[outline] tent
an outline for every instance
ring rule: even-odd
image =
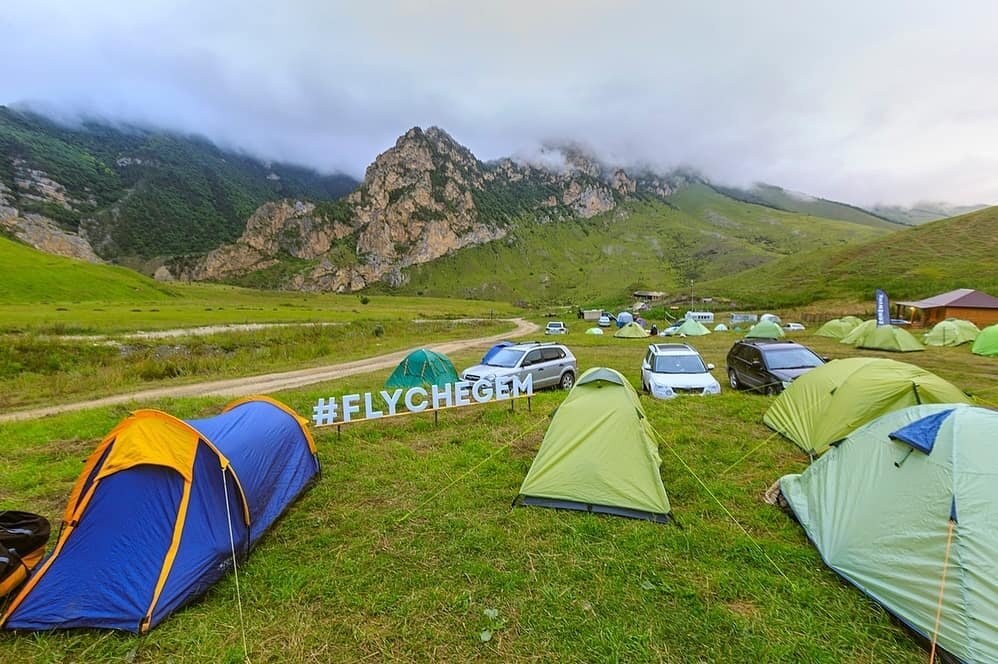
[[[727,331],[729,330],[728,326],[723,323],[718,323],[714,328],[715,333],[716,332],[720,332]]]
[[[923,337],[924,344],[931,346],[956,346],[974,341],[981,331],[975,325],[969,321],[957,319],[948,319],[938,323],[927,333]]]
[[[283,404],[262,396],[231,403],[221,415],[207,419],[183,421],[158,410],[138,410],[118,424],[89,457],[69,497],[57,546],[9,606],[1,622],[8,629],[104,628],[144,633],[185,604],[200,596],[233,567],[233,558],[243,558],[286,508],[308,487],[319,470],[315,447],[303,420]]]
[[[745,336],[747,338],[758,338],[775,339],[785,337],[784,331],[777,323],[767,320],[763,320],[751,327]]]
[[[856,345],[862,341],[866,334],[876,327],[876,320],[872,320],[864,321],[857,325],[839,341],[842,343]]]
[[[618,313],[615,319],[617,327],[620,328],[634,321],[634,316],[629,312],[625,311]]]
[[[603,335],[604,333],[602,329],[598,327],[593,327],[586,330],[585,334],[592,335]]]
[[[619,338],[643,338],[649,336],[648,332],[635,322],[632,321],[621,327],[618,331],[614,333],[614,337]]]
[[[485,365],[488,361],[490,359],[502,349],[508,346],[513,345],[513,342],[509,341],[502,341],[492,346],[485,354],[482,359],[481,363]]]
[[[905,330],[893,325],[886,325],[873,327],[856,344],[858,348],[896,352],[911,352],[924,351],[924,347],[915,337]]]
[[[385,384],[385,388],[409,388],[427,385],[443,385],[460,381],[454,366],[446,356],[427,349],[418,349],[404,358],[389,377]]]
[[[762,419],[766,425],[789,439],[810,454],[821,454],[833,443],[845,437],[856,428],[885,413],[913,405],[929,403],[970,403],[969,398],[952,384],[917,366],[889,359],[857,357],[832,361],[806,372],[793,381],[774,401]]]
[[[843,316],[840,320],[854,328],[864,322],[863,320],[855,316]]]
[[[994,570],[998,567],[998,531],[994,526],[994,511],[998,501],[998,459],[993,432],[998,429],[998,412],[986,408],[958,405],[920,405],[889,413],[860,428],[799,475],[788,475],[779,480],[782,494],[827,565],[927,640],[932,641],[939,616],[937,645],[963,662],[998,662],[998,606],[995,602]]]
[[[855,327],[848,322],[841,319],[832,319],[825,323],[815,332],[816,336],[820,336],[835,339],[842,339]]]
[[[653,435],[635,390],[620,373],[612,369],[596,367],[584,372],[555,414],[521,487],[517,501],[522,504],[602,513],[663,522],[668,520],[671,508],[660,474],[661,461]]]
[[[972,347],[972,351],[974,354],[991,357],[998,357],[998,324],[984,328],[977,337]]]
[[[711,333],[709,329],[694,319],[691,318],[684,321],[676,330],[674,334],[678,335],[695,336],[703,336]]]

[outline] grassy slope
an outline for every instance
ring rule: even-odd
[[[774,307],[802,304],[817,300],[851,298],[870,298],[875,288],[882,287],[893,297],[923,297],[959,287],[977,288],[998,293],[998,206],[965,215],[929,223],[860,245],[844,248],[838,251],[817,251],[789,257],[743,273],[718,279],[705,285],[714,295],[731,297],[744,304]]]
[[[702,280],[729,274],[816,246],[837,246],[852,241],[871,239],[887,231],[862,225],[801,215],[737,201],[699,184],[682,189],[670,199],[670,205],[654,201],[632,202],[611,213],[590,219],[546,224],[520,222],[507,238],[464,250],[409,270],[410,280],[401,292],[546,303],[581,303],[611,300],[638,286],[669,291],[687,286],[689,279]]]
[[[746,200],[755,200],[780,209],[814,216],[858,223],[878,228],[897,230],[901,225],[892,220],[852,205],[821,198],[797,195],[778,186],[759,184],[746,191],[735,189],[724,189],[738,199],[743,194]]]
[[[549,415],[565,394],[547,391],[534,399],[533,413],[491,405],[443,414],[437,429],[429,416],[416,416],[317,435],[324,472],[318,484],[266,535],[239,572],[247,639],[252,661],[532,661],[923,662],[926,653],[878,607],[827,569],[796,523],[778,509],[761,503],[760,494],[781,474],[803,470],[807,459],[791,444],[775,438],[729,469],[771,433],[760,423],[768,398],[726,390],[720,397],[657,402],[641,397],[649,420],[669,441],[661,450],[663,477],[682,529],[617,518],[509,506],[539,444]],[[83,631],[0,638],[0,661],[242,661],[234,581],[230,574],[197,603],[178,612],[145,637]],[[126,411],[124,406],[1,426],[0,508],[28,508],[57,519],[82,460]],[[575,326],[567,339],[583,366],[604,365],[620,368],[634,383],[645,342],[586,337]],[[903,359],[923,364],[963,387],[989,385],[987,361],[961,349],[936,349]],[[304,413],[318,396],[364,391],[381,385],[387,371],[278,395]],[[784,579],[701,488],[670,449],[688,464],[790,579]],[[223,400],[185,400],[151,404],[186,417],[217,414]],[[708,360],[721,366],[732,336],[715,334],[696,341]],[[820,352],[838,357],[856,351],[832,341],[806,337]],[[486,608],[499,611],[496,621],[484,616]],[[494,632],[490,642],[479,637],[486,627]],[[455,358],[465,366],[475,355]]]

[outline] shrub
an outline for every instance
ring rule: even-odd
[[[383,336],[385,331],[382,325],[378,324],[373,328],[373,333],[375,337],[379,337],[379,338]]]

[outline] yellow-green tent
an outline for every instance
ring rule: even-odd
[[[840,320],[848,324],[853,328],[861,324],[863,320],[855,316],[843,316]]]
[[[932,373],[911,364],[880,358],[850,358],[832,361],[808,371],[793,381],[775,400],[762,419],[766,425],[789,439],[810,454],[822,454],[831,444],[844,438],[858,427],[885,413],[909,406],[927,403],[970,403],[970,399],[955,386]]]
[[[619,329],[614,333],[614,337],[619,338],[641,338],[649,336],[648,332],[636,322],[631,321]]]
[[[683,334],[687,336],[703,336],[711,333],[709,329],[696,320],[691,318],[686,320],[683,324],[679,326],[674,333],[674,335],[678,335]]]
[[[931,346],[956,346],[974,341],[980,333],[980,329],[972,322],[959,319],[948,319],[938,323],[927,333],[923,337],[924,344]]]
[[[785,337],[785,333],[779,325],[769,320],[764,320],[755,324],[746,334],[746,338],[758,338],[775,339]]]
[[[823,324],[815,333],[818,336],[836,339],[843,339],[855,327],[851,323],[840,319],[832,319]]]
[[[893,325],[875,326],[869,330],[857,344],[857,348],[895,352],[911,352],[924,351],[924,347],[915,337],[905,330]]]
[[[664,522],[668,520],[671,508],[660,474],[661,461],[653,435],[635,390],[619,372],[606,368],[592,368],[582,374],[568,396],[558,408],[520,489],[518,500],[521,504],[601,513]]]
[[[990,357],[998,357],[998,324],[987,327],[981,331],[974,343],[972,348],[972,352],[978,355]]]
[[[840,342],[845,344],[856,345],[862,341],[866,334],[876,327],[876,320],[870,320],[862,322],[854,327],[847,335],[842,338]]]

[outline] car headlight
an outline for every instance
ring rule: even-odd
[[[792,380],[783,380],[785,381],[781,381],[781,384],[784,390],[790,387],[792,383]]]
[[[703,394],[719,394],[721,391],[720,385],[718,383],[714,383],[714,384],[706,386],[704,389]]]
[[[652,392],[657,396],[670,397],[674,396],[674,392],[671,386],[652,383]]]

